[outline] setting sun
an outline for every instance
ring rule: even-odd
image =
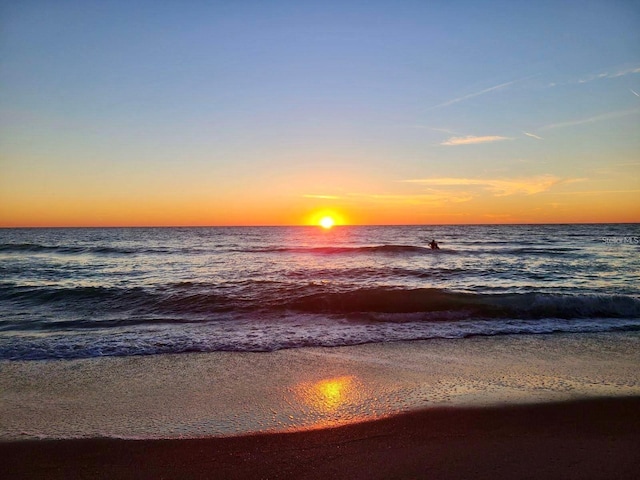
[[[332,228],[335,224],[335,222],[333,218],[329,216],[324,216],[326,217],[321,218],[319,222],[320,226],[326,229],[328,229]]]
[[[340,226],[349,224],[347,217],[341,212],[336,209],[330,209],[327,208],[315,210],[312,214],[311,212],[302,223],[309,225],[322,227],[324,229],[329,230],[336,226]]]

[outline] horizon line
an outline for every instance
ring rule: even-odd
[[[36,225],[14,226],[0,226],[0,230],[17,229],[91,229],[156,228],[293,228],[304,227],[320,228],[320,225],[310,224],[259,224],[253,225],[240,224],[236,225],[102,225]],[[409,227],[432,226],[505,226],[538,225],[542,226],[549,225],[639,225],[640,221],[620,221],[604,222],[600,221],[586,222],[515,222],[493,223],[480,223],[476,222],[464,223],[408,223],[366,224],[336,224],[331,228],[350,227]]]

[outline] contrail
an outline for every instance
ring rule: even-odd
[[[640,94],[639,94],[632,89],[629,90],[635,95],[639,97],[640,97]]]
[[[468,99],[488,93],[492,91],[498,90],[511,85],[517,81],[511,81],[498,85],[473,93],[457,98],[448,101],[434,106],[430,109],[441,107],[448,106]]]
[[[483,90],[460,97],[439,104],[431,107],[427,108],[428,111],[433,109],[447,106],[473,98],[482,95],[498,90],[502,89],[516,83],[538,76],[538,74],[532,75],[522,78],[504,83],[487,88]]]

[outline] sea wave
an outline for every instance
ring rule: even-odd
[[[260,246],[232,247],[222,244],[203,245],[197,248],[149,246],[135,248],[131,247],[102,246],[98,245],[65,245],[30,243],[8,243],[0,244],[0,253],[15,253],[19,254],[44,253],[67,255],[92,254],[97,255],[133,255],[156,254],[160,255],[175,254],[204,254],[224,252],[230,252],[254,254],[298,254],[331,255],[425,255],[433,254],[446,255],[454,255],[462,253],[519,256],[557,256],[561,255],[570,256],[580,252],[578,248],[564,247],[527,245],[508,248],[496,247],[496,241],[485,244],[478,244],[468,245],[468,250],[451,248],[443,245],[439,250],[433,250],[425,245],[415,245],[391,244],[360,246],[286,246],[274,245]]]
[[[133,324],[116,329],[108,335],[101,331],[88,330],[74,334],[55,332],[44,335],[40,332],[0,338],[0,360],[34,360],[90,358],[94,357],[169,354],[193,352],[261,352],[308,347],[334,347],[373,343],[438,339],[458,339],[476,336],[530,335],[569,333],[624,332],[640,332],[640,319],[525,320],[521,319],[490,319],[482,321],[453,321],[445,320],[437,322],[412,321],[408,322],[343,322],[324,316],[298,314],[283,317],[280,322],[234,322],[230,324],[218,323],[173,325],[165,323],[153,327]]]
[[[640,264],[628,246],[604,242],[601,238],[638,236],[638,225],[581,226],[481,226],[343,227],[327,232],[314,228],[246,228],[0,229],[0,358],[71,358],[106,355],[130,355],[192,351],[262,351],[309,346],[335,346],[362,343],[487,335],[632,330],[640,328],[640,292],[637,281]],[[432,238],[438,239],[442,250],[432,250],[427,247]]]
[[[504,248],[492,249],[488,251],[490,254],[524,256],[554,256],[563,255],[567,256],[574,255],[582,250],[577,248],[565,247],[543,246],[521,246],[523,247],[509,248]]]
[[[170,253],[170,250],[166,248],[151,248],[147,247],[143,249],[104,246],[60,245],[47,245],[35,243],[6,243],[0,245],[0,253],[43,253],[66,254],[79,254],[128,255],[142,253]]]
[[[12,311],[29,313],[33,308],[64,313],[55,315],[58,321],[51,321],[47,315],[38,320],[15,320],[12,315],[0,319],[0,330],[26,328],[31,323],[41,329],[73,328],[75,321],[78,328],[104,328],[110,324],[102,322],[116,315],[120,320],[115,321],[114,326],[125,324],[131,318],[137,323],[155,323],[160,318],[175,318],[183,322],[197,322],[220,318],[220,314],[233,313],[251,317],[276,316],[294,312],[310,314],[337,315],[350,319],[378,320],[380,314],[394,314],[394,321],[415,321],[416,313],[422,321],[513,318],[522,319],[539,319],[640,318],[640,299],[626,295],[563,294],[543,292],[509,293],[481,293],[449,291],[444,289],[426,288],[409,289],[388,287],[358,288],[336,287],[329,285],[246,281],[234,287],[226,285],[220,288],[207,284],[176,283],[162,288],[84,287],[32,287],[18,286],[7,283],[0,285],[0,302],[9,302]],[[38,315],[25,315],[29,318],[38,319]]]
[[[377,245],[373,246],[369,246],[313,247],[281,247],[277,246],[259,247],[238,250],[238,251],[257,253],[296,253],[325,255],[348,254],[411,254],[454,253],[454,250],[433,250],[426,246],[404,245]]]
[[[100,312],[130,312],[137,315],[145,313],[179,313],[188,314],[211,313],[233,310],[234,306],[239,307],[235,299],[213,292],[192,292],[191,289],[177,288],[166,291],[154,289],[149,291],[141,287],[128,288],[114,287],[23,287],[4,285],[0,287],[0,301],[9,301],[20,304],[26,307],[30,306],[56,308],[61,308],[71,311],[96,311],[94,318],[100,316]]]
[[[521,293],[483,294],[463,292],[452,292],[440,289],[421,288],[417,289],[372,288],[336,293],[319,293],[308,295],[292,300],[288,305],[293,309],[307,312],[354,313],[371,312],[375,313],[464,312],[466,317],[499,318],[509,317],[533,319],[538,318],[626,318],[640,317],[640,299],[634,297],[619,295],[577,295],[531,292]]]
[[[257,253],[278,254],[282,253],[327,255],[354,254],[420,255],[434,253],[443,253],[448,254],[457,253],[453,250],[432,250],[428,247],[415,245],[384,245],[362,246],[342,246],[338,247],[326,246],[321,247],[297,246],[290,246],[284,247],[276,245],[262,246],[251,246],[236,248],[218,244],[204,245],[199,248],[159,247],[152,247],[148,246],[137,248],[91,245],[52,245],[33,243],[6,243],[0,245],[0,253],[44,253],[68,255],[86,254],[107,255],[162,254],[195,254],[212,253],[221,251],[253,254]]]
[[[442,244],[436,251],[425,245],[415,245],[389,244],[365,246],[342,246],[338,247],[324,246],[320,247],[306,246],[269,246],[253,247],[237,249],[238,252],[253,253],[285,253],[327,255],[355,254],[374,255],[378,254],[387,255],[425,255],[434,254],[445,255],[470,254],[474,255],[481,254],[515,256],[572,256],[580,253],[580,249],[569,247],[525,245],[515,247],[495,246],[496,242],[486,244],[482,243],[470,244],[462,247],[452,248]]]

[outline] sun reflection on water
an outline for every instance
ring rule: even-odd
[[[297,393],[304,403],[320,413],[332,413],[343,407],[349,406],[354,404],[358,397],[358,392],[356,386],[356,379],[352,376],[343,376],[328,379],[324,379],[313,383],[303,383],[298,386]]]

